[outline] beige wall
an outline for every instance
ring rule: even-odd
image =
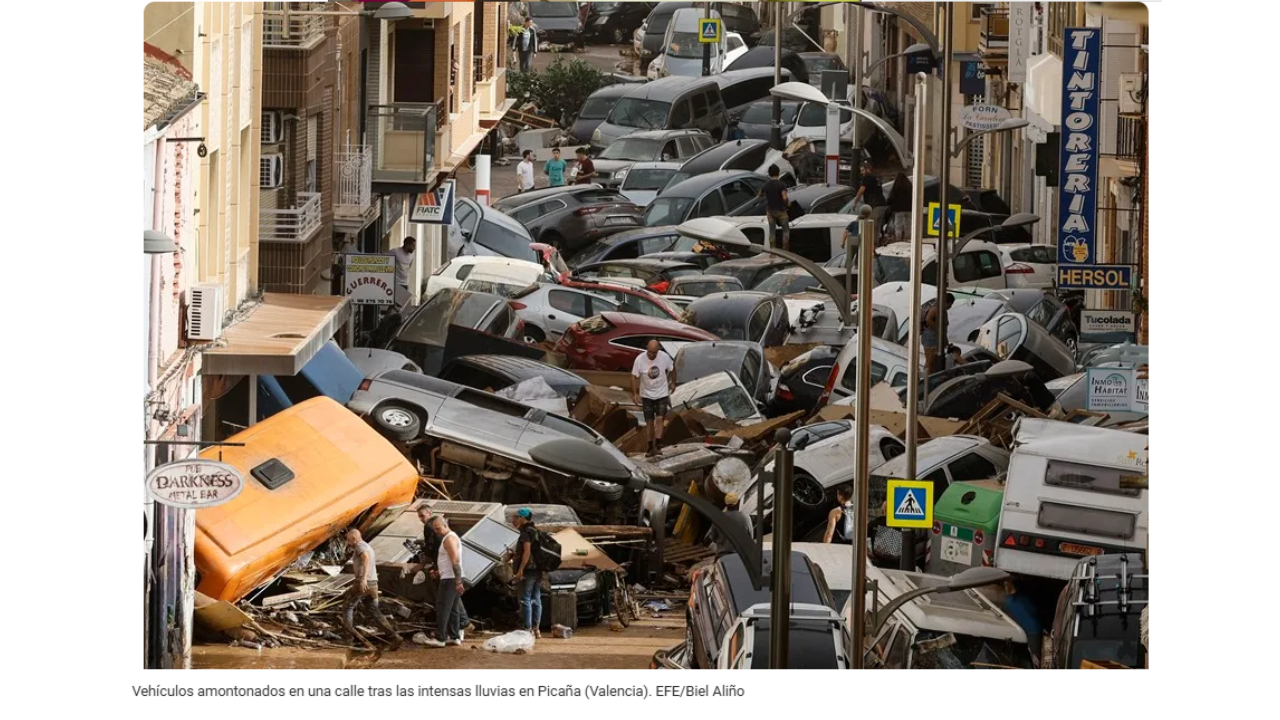
[[[144,7],[144,41],[174,56],[187,71],[192,71],[193,50],[196,39],[195,25],[196,21],[195,2],[152,2]]]
[[[257,274],[261,92],[261,3],[212,3],[194,2],[195,29],[199,43],[193,55],[193,78],[207,97],[198,113],[201,131],[209,154],[200,161],[197,226],[201,243],[200,282],[217,282],[224,286],[229,310],[257,289]]]

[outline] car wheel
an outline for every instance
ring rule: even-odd
[[[375,426],[380,433],[393,440],[405,442],[415,439],[421,434],[422,423],[416,412],[406,407],[394,404],[384,404],[375,410],[372,415]]]
[[[532,345],[540,344],[546,340],[545,332],[536,326],[526,325],[524,329],[524,343]]]
[[[597,500],[603,502],[612,502],[621,500],[624,494],[624,487],[620,485],[593,480],[588,480],[584,483],[586,492]]]
[[[611,34],[613,44],[625,44],[627,41],[627,35],[622,27],[614,27]]]
[[[823,507],[826,494],[825,490],[817,480],[808,474],[796,472],[794,476],[794,487],[793,492],[796,502],[806,508],[819,509]]]
[[[1077,352],[1078,348],[1078,338],[1074,336],[1069,336],[1065,343],[1067,347],[1072,353],[1073,355]]]

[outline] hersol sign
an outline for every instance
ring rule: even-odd
[[[244,476],[235,468],[225,463],[200,459],[190,459],[164,465],[156,468],[149,473],[146,479],[147,492],[155,500],[167,506],[190,509],[198,509],[220,505],[236,497],[244,487]]]

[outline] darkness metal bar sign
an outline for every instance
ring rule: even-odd
[[[1101,86],[1101,30],[1097,28],[1067,28],[1064,34],[1064,52],[1060,168],[1058,245],[1060,264],[1081,265],[1097,263],[1095,226],[1096,220],[1099,110]]]

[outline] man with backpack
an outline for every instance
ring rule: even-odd
[[[539,639],[542,611],[542,598],[541,587],[543,574],[559,568],[561,547],[549,534],[536,528],[531,512],[527,507],[517,511],[513,524],[520,533],[516,554],[516,579],[520,584],[520,611],[523,628]]]

